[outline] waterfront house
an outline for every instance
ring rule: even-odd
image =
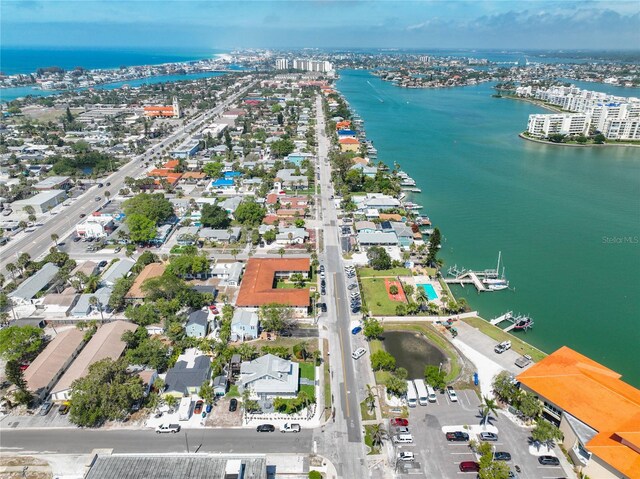
[[[342,152],[358,152],[360,148],[360,144],[358,140],[354,138],[345,138],[339,140],[339,145]]]

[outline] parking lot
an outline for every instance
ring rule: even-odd
[[[480,423],[480,401],[473,390],[457,391],[458,402],[451,402],[446,394],[437,393],[437,402],[409,409],[409,428],[413,438],[413,444],[393,445],[391,441],[387,442],[390,464],[394,464],[399,452],[409,451],[414,453],[416,462],[420,463],[424,477],[443,478],[476,477],[477,472],[461,472],[459,466],[462,461],[477,461],[477,457],[470,449],[467,441],[458,442],[446,440],[445,432],[462,431],[469,433],[470,439],[478,439],[478,433],[484,430]],[[486,427],[486,431],[498,433],[498,440],[492,443],[495,452],[507,452],[511,454],[511,460],[506,462],[514,473],[516,464],[522,471],[515,476],[521,479],[545,479],[567,477],[562,467],[542,466],[538,463],[537,457],[531,453],[529,441],[530,431],[515,424],[506,416],[500,412],[496,418],[492,419]],[[389,425],[389,429],[391,436],[395,428]],[[556,455],[561,455],[560,450],[556,448]]]

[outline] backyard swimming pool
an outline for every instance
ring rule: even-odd
[[[433,301],[437,299],[438,299],[438,295],[434,288],[432,284],[419,284],[416,286],[421,287],[422,287],[427,295],[429,301]]]

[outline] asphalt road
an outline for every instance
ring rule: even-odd
[[[0,270],[6,277],[10,277],[6,270],[6,263],[15,262],[20,254],[28,253],[33,260],[46,253],[52,245],[51,234],[56,234],[61,239],[65,238],[72,230],[80,219],[81,214],[88,215],[104,204],[104,201],[95,201],[95,197],[99,196],[104,199],[104,192],[109,191],[114,197],[119,190],[125,186],[124,181],[125,177],[136,177],[144,171],[142,167],[144,162],[152,160],[152,156],[176,140],[181,141],[190,135],[188,131],[202,126],[213,117],[223,111],[230,104],[252,87],[253,83],[240,92],[233,95],[215,108],[195,118],[189,123],[179,128],[168,137],[150,147],[146,153],[134,157],[126,164],[106,178],[100,180],[105,186],[100,188],[96,185],[89,188],[68,206],[61,206],[56,208],[57,214],[47,219],[42,226],[38,227],[34,232],[27,234],[22,233],[2,248],[0,263]]]
[[[57,428],[59,429],[25,429],[19,430],[3,429],[0,439],[0,449],[2,453],[80,454],[90,453],[94,448],[109,448],[118,453],[180,453],[187,452],[187,444],[189,452],[230,453],[309,453],[312,449],[312,430],[302,430],[299,434],[259,433],[252,429],[196,429],[184,430],[175,434],[157,434],[151,430],[136,430],[124,429],[102,430]]]

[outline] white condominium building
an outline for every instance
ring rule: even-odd
[[[277,70],[285,70],[289,69],[289,60],[285,58],[278,58],[280,59],[276,59],[276,63],[275,65]]]
[[[530,135],[537,137],[546,137],[552,134],[575,135],[587,134],[589,126],[588,116],[583,113],[568,113],[566,114],[536,114],[530,115],[527,130]]]
[[[306,59],[294,59],[293,62],[293,69],[314,72],[319,72],[324,73],[333,71],[333,66],[330,62],[326,61],[318,61]]]

